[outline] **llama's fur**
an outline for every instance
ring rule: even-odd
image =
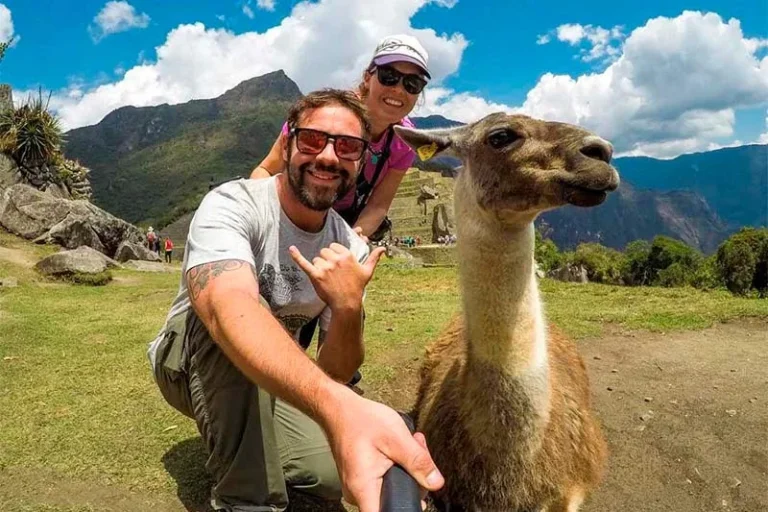
[[[609,164],[611,145],[578,127],[517,116],[495,114],[473,124],[453,130],[423,131],[398,129],[399,135],[416,148],[429,144],[438,150],[450,149],[465,162],[455,186],[455,213],[457,226],[459,270],[463,311],[427,351],[421,374],[421,385],[413,415],[447,484],[435,498],[455,510],[486,512],[519,511],[575,512],[590,490],[600,482],[607,454],[605,441],[591,411],[589,384],[585,368],[573,342],[545,322],[535,274],[533,221],[540,212],[569,203],[593,207],[618,185],[618,174]]]

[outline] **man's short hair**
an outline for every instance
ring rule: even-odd
[[[349,109],[359,120],[362,128],[363,138],[370,139],[371,125],[366,106],[359,98],[355,92],[344,90],[327,88],[320,90],[311,92],[294,103],[289,111],[287,121],[289,127],[297,127],[305,112],[327,106],[336,105]]]

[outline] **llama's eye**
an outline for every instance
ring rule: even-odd
[[[488,135],[487,141],[494,149],[500,149],[505,147],[522,138],[517,133],[510,129],[505,128],[501,129],[495,130]]]

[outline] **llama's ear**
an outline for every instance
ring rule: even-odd
[[[395,125],[394,128],[396,134],[414,150],[422,161],[428,160],[439,154],[444,152],[453,153],[454,140],[453,133],[456,129],[444,129],[422,130]]]

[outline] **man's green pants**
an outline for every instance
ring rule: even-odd
[[[341,499],[341,483],[326,437],[317,423],[292,406],[271,396],[247,379],[229,360],[219,348],[195,313],[191,311],[171,319],[156,354],[155,378],[163,395],[170,405],[196,421],[208,454],[206,468],[213,475],[215,482],[212,492],[213,509],[237,512],[283,511],[287,508],[288,500],[286,486],[324,499]]]

